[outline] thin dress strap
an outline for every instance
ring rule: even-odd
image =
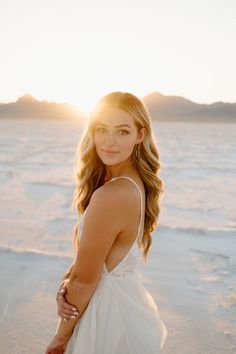
[[[113,180],[120,178],[124,178],[128,179],[133,182],[139,191],[141,199],[141,212],[139,225],[137,234],[136,239],[138,239],[141,225],[142,217],[142,193],[139,186],[138,185],[131,177],[125,176],[117,176],[119,177],[115,177],[111,179],[107,182],[105,183],[108,183],[112,181]]]

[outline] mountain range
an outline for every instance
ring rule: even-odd
[[[199,104],[180,96],[167,96],[158,92],[154,92],[142,98],[150,114],[153,121],[224,121],[232,121],[236,122],[236,103],[217,102],[210,104]],[[0,118],[20,118],[53,119],[84,119],[83,115],[71,105],[67,103],[59,103],[44,101],[40,101],[36,99],[30,94],[26,94],[18,99],[16,102],[6,103],[0,103]]]
[[[166,120],[170,121],[174,120],[195,121],[236,121],[236,103],[217,102],[210,104],[199,104],[180,96],[166,96],[160,93],[156,92],[148,95],[143,98],[151,116],[155,120]]]
[[[30,94],[26,94],[18,99],[16,102],[6,103],[0,103],[0,118],[30,118],[43,119],[75,119],[82,118],[82,114],[81,114],[71,105],[67,103],[59,103],[44,101],[40,101],[36,99]]]

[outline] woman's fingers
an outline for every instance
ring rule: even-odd
[[[63,298],[59,301],[58,312],[59,316],[63,319],[67,319],[67,320],[71,318],[76,318],[76,315],[77,317],[79,313],[76,308],[76,307],[66,302],[66,301],[63,296]]]
[[[69,314],[74,314],[72,313],[78,312],[76,307],[68,303],[65,299],[66,298],[62,298],[61,301],[61,305],[62,311]]]
[[[66,300],[65,297],[65,295],[67,291],[66,284],[62,285],[57,293],[56,300],[57,300],[58,314],[64,321],[68,321],[71,317],[73,319],[77,317],[79,313],[74,305],[69,304]]]
[[[73,311],[61,309],[60,308],[59,313],[63,316],[70,316],[68,317],[73,316],[78,316],[78,311]]]
[[[78,315],[78,311],[74,311],[68,310],[63,308],[63,309],[60,310],[60,312],[62,315],[71,316],[77,316]]]
[[[75,319],[78,315],[79,314],[75,315],[71,315],[73,316],[69,315],[63,314],[62,313],[58,313],[62,320],[67,321],[71,319]]]
[[[60,288],[60,289],[57,293],[56,300],[58,301],[59,300],[65,295],[66,291],[66,287],[62,287],[64,288]]]

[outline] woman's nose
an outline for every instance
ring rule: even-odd
[[[105,137],[105,141],[108,143],[115,142],[116,138],[115,140],[115,134],[113,133],[107,133]]]

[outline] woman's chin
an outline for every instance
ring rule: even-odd
[[[122,161],[119,160],[116,153],[116,155],[114,154],[109,155],[111,156],[102,156],[100,157],[101,161],[105,164],[110,164],[108,165],[115,164],[122,162]]]

